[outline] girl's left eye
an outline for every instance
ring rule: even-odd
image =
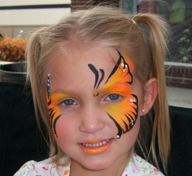
[[[114,100],[118,100],[122,97],[120,95],[116,94],[111,94],[105,99],[107,100],[116,101]]]
[[[71,99],[66,99],[68,100],[64,100],[62,103],[63,105],[68,106],[75,105],[77,103],[75,101]]]

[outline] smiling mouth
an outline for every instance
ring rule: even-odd
[[[106,139],[108,140],[99,140],[89,141],[82,143],[81,143],[80,147],[85,153],[93,155],[105,152],[110,146],[112,142],[112,140],[110,139]]]

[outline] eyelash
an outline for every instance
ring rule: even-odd
[[[117,102],[121,101],[123,98],[123,96],[119,94],[113,93],[114,94],[109,94],[105,99],[105,101],[110,101],[114,103]],[[58,104],[65,106],[67,108],[74,105],[77,105],[76,101],[72,99],[66,99],[64,100]],[[71,101],[73,102],[71,102],[67,105],[66,103],[65,105],[66,101]],[[111,99],[113,98],[109,96],[118,96],[116,97],[112,97],[117,99]],[[71,105],[70,103],[72,103]]]
[[[109,94],[105,100],[107,101],[118,102],[124,98],[119,94]],[[113,98],[109,96],[118,96],[114,98],[117,98],[113,100],[114,99],[110,99]]]
[[[72,99],[66,99],[64,100],[60,103],[60,104],[66,107],[69,107],[73,105],[77,105],[77,103]],[[67,105],[65,104],[68,100],[69,103],[69,101],[71,102]],[[71,103],[73,103],[73,104],[69,104]]]

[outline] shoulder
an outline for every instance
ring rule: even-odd
[[[122,176],[128,176],[126,175],[133,176],[142,176],[140,175],[145,176],[164,176],[159,170],[149,163],[137,155],[135,154],[133,154],[127,166],[126,167]]]
[[[48,159],[38,162],[32,160],[27,162],[16,172],[14,176],[37,176],[35,175],[42,176],[47,176],[52,175],[56,176],[60,174],[58,173],[65,172],[69,173],[69,168],[70,166],[63,167],[57,170],[56,164],[52,163],[52,158],[48,158]]]

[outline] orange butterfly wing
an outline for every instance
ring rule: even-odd
[[[130,88],[130,84],[131,85],[133,81],[133,77],[130,71],[130,66],[133,70],[133,66],[131,63],[128,65],[125,60],[123,56],[119,53],[120,57],[117,63],[108,78],[103,88],[104,92],[102,93],[110,92],[114,93],[116,92],[123,96],[124,98],[121,102],[110,104],[104,109],[117,126],[118,130],[117,138],[120,138],[122,134],[127,132],[132,129],[136,121],[138,112],[137,110],[138,108],[138,101],[137,96],[133,94]]]

